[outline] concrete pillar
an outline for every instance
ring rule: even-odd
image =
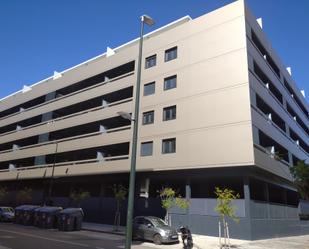
[[[243,185],[245,208],[245,224],[247,236],[250,238],[252,237],[251,217],[250,202],[251,202],[250,193],[249,177],[247,176],[246,175],[243,179]]]
[[[284,97],[283,99],[283,106],[286,111],[287,109],[287,101]]]
[[[284,218],[288,218],[287,209],[287,193],[286,189],[283,189],[283,193],[281,194],[283,194],[284,204]]]
[[[293,156],[291,152],[289,150],[288,153],[288,160],[290,165],[293,165]]]
[[[39,156],[35,157],[35,165],[39,165],[46,164],[46,157],[44,154],[43,156]],[[39,143],[41,143],[49,141],[49,133],[47,133],[39,135],[38,142]],[[41,121],[44,122],[52,119],[53,115],[53,112],[43,113]],[[55,98],[56,94],[56,92],[52,92],[48,94],[47,94],[45,98],[45,102],[49,101]]]
[[[290,129],[287,123],[285,123],[285,129],[287,136],[291,137],[290,136]]]
[[[264,188],[266,197],[267,205],[267,218],[270,219],[270,213],[269,198],[269,192],[268,183],[265,182],[264,184]]]
[[[252,217],[250,215],[250,190],[249,181],[249,177],[245,176],[247,177],[244,177],[244,192],[245,208],[245,213],[247,218],[248,218]]]
[[[260,143],[259,135],[259,131],[257,127],[253,126],[253,141],[254,143],[259,145]]]
[[[253,89],[250,89],[250,100],[252,105],[256,107],[257,105],[256,98],[256,94]]]
[[[190,201],[191,197],[191,191],[190,180],[187,180],[185,188],[185,193],[186,197],[185,195],[187,201]],[[189,205],[189,209],[186,212],[186,224],[190,227],[191,227],[190,216],[189,211],[190,207]]]

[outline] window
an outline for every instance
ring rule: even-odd
[[[176,88],[177,84],[177,76],[175,75],[168,77],[164,79],[164,90],[168,90],[171,89]]]
[[[143,156],[151,156],[153,152],[153,142],[151,141],[149,142],[145,142],[141,143],[141,148],[140,155]]]
[[[155,82],[150,82],[152,83],[145,84],[144,87],[144,96],[146,96],[151,95],[155,93]]]
[[[176,105],[172,106],[163,108],[163,121],[166,121],[176,119]]]
[[[176,138],[172,138],[168,139],[163,139],[162,142],[162,152],[163,154],[174,153],[176,152]]]
[[[145,67],[146,69],[152,67],[156,66],[156,55],[152,55],[152,56],[146,58],[145,61]]]
[[[172,60],[177,58],[177,47],[172,47],[174,48],[171,48],[165,51],[165,62]]]
[[[144,112],[143,115],[143,122],[142,120],[143,125],[148,124],[152,124],[154,121],[154,111],[150,111],[148,112]]]

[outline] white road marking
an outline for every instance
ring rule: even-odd
[[[0,249],[12,249],[10,248],[0,245]]]
[[[80,243],[70,242],[62,240],[48,238],[41,236],[25,233],[12,231],[6,230],[1,230],[0,228],[0,232],[11,233],[19,235],[31,237],[41,239],[48,240],[50,241],[63,243],[77,246],[86,247],[90,247],[89,245]]]
[[[1,239],[9,239],[14,238],[14,236],[10,236],[4,235],[2,236],[0,236]]]

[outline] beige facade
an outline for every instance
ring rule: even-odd
[[[235,202],[241,225],[231,224],[231,238],[255,239],[309,233],[309,224],[299,221],[298,212],[299,195],[293,185],[289,167],[301,160],[309,160],[309,111],[308,104],[243,0],[239,0],[195,19],[187,16],[145,35],[143,55],[138,142],[135,207],[134,215],[151,215],[163,217],[158,191],[164,186],[171,186],[190,201],[190,208],[184,213],[171,210],[174,226],[188,224],[193,233],[217,236],[218,216],[214,210],[216,204],[215,187],[220,186],[231,188],[241,195]],[[10,192],[4,205],[16,205],[16,194],[21,188],[29,187],[33,189],[33,204],[42,204],[52,200],[54,205],[66,207],[71,205],[69,195],[74,190],[88,190],[92,197],[82,204],[87,221],[111,224],[115,205],[111,188],[115,184],[128,185],[131,152],[132,128],[131,122],[119,116],[119,112],[133,113],[134,108],[137,59],[139,39],[136,39],[96,57],[0,100],[0,186],[6,186]],[[125,209],[120,216],[125,218]]]
[[[308,105],[270,46],[261,29],[241,0],[192,20],[188,16],[145,36],[143,62],[148,56],[156,55],[156,66],[145,69],[144,62],[142,68],[141,107],[137,167],[137,171],[155,171],[244,166],[257,167],[291,181],[287,164],[293,164],[293,156],[299,159],[308,159],[308,151],[309,137],[305,130],[287,110],[287,103],[296,113],[298,118],[308,130],[308,116],[301,109],[282,82],[284,78],[289,81],[292,88],[301,103],[308,112]],[[43,139],[43,135],[84,124],[118,117],[118,111],[132,112],[134,104],[134,97],[131,93],[136,80],[135,70],[128,70],[124,73],[70,93],[57,95],[58,90],[130,62],[137,62],[138,39],[114,49],[115,54],[110,56],[104,54],[63,72],[61,77],[56,79],[50,78],[32,86],[30,91],[17,93],[0,101],[0,113],[15,107],[17,111],[0,116],[0,125],[3,129],[0,135],[0,146],[5,145],[0,152],[0,179],[5,180],[37,178],[50,178],[52,163],[37,163],[36,158],[48,155],[51,159],[54,154],[75,153],[90,148],[95,148],[131,142],[132,133],[129,124],[102,132],[97,126],[97,131],[51,140]],[[126,151],[119,158],[105,155],[99,160],[97,157],[73,160],[63,158],[56,161],[55,176],[71,176],[129,172],[130,152]],[[256,107],[256,97],[257,93],[285,123],[285,131],[281,130]],[[278,102],[254,72],[254,62],[258,64],[282,95],[283,103]],[[66,110],[58,117],[54,115],[65,108],[92,99],[112,95],[113,102],[88,108]],[[280,76],[276,76],[268,63],[250,38],[253,29],[280,70]],[[162,139],[176,138],[176,153],[162,154]],[[56,92],[56,97],[29,108],[23,108],[24,103],[42,96]],[[176,119],[163,122],[163,108],[176,105]],[[150,156],[140,156],[140,143],[153,141],[153,150]],[[277,143],[288,150],[288,160],[282,161],[275,159]],[[164,79],[177,74],[177,88],[164,90]],[[177,58],[168,62],[164,61],[165,51],[173,47],[177,47]],[[155,81],[155,93],[148,96],[143,96],[143,85]],[[146,125],[142,124],[143,112],[154,111],[154,123]],[[305,148],[301,148],[290,135],[289,127],[303,140]],[[275,146],[261,144],[262,137],[259,131],[273,139]],[[20,141],[35,136],[38,141],[23,146],[18,145]],[[128,96],[122,98],[117,91],[127,89]],[[40,121],[32,124],[32,118],[42,115]],[[30,165],[21,161],[25,158],[29,158]]]

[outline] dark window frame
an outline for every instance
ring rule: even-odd
[[[164,62],[166,62],[177,59],[178,57],[178,47],[176,46],[173,47],[166,50],[165,51],[164,58]]]
[[[164,91],[165,91],[177,88],[177,76],[176,74],[165,78],[164,77],[164,82],[163,87]],[[170,84],[166,84],[172,80],[175,79],[175,85],[171,87]]]
[[[144,96],[149,96],[155,94],[155,81],[151,82],[144,84],[143,95]],[[154,88],[153,92],[146,94],[145,91],[145,87],[150,86],[150,85],[154,85]]]
[[[165,107],[163,109],[163,121],[166,121],[175,120],[177,116],[177,106],[175,105],[171,106]],[[168,112],[172,112],[167,115],[166,114],[167,110]]]
[[[162,139],[162,154],[169,154],[176,153],[176,138],[169,138],[165,139]],[[168,145],[167,150],[166,149],[165,151],[166,147],[165,143],[171,143],[170,142],[175,144],[173,145],[174,144]]]
[[[153,155],[153,141],[144,141],[146,142],[141,142],[140,152],[140,156],[142,157],[151,156]],[[145,144],[151,144],[151,152],[150,154],[144,153],[142,153],[142,149],[143,145],[147,145]]]
[[[155,54],[150,56],[149,56],[145,58],[145,69],[151,68],[157,65],[157,55]],[[152,61],[154,58],[154,64]],[[153,63],[148,63],[151,62]]]
[[[154,122],[154,110],[151,111],[143,112],[142,119],[142,124],[144,125],[153,124]],[[151,114],[152,114],[152,120],[151,121],[153,122],[145,122],[145,116],[150,114]]]

